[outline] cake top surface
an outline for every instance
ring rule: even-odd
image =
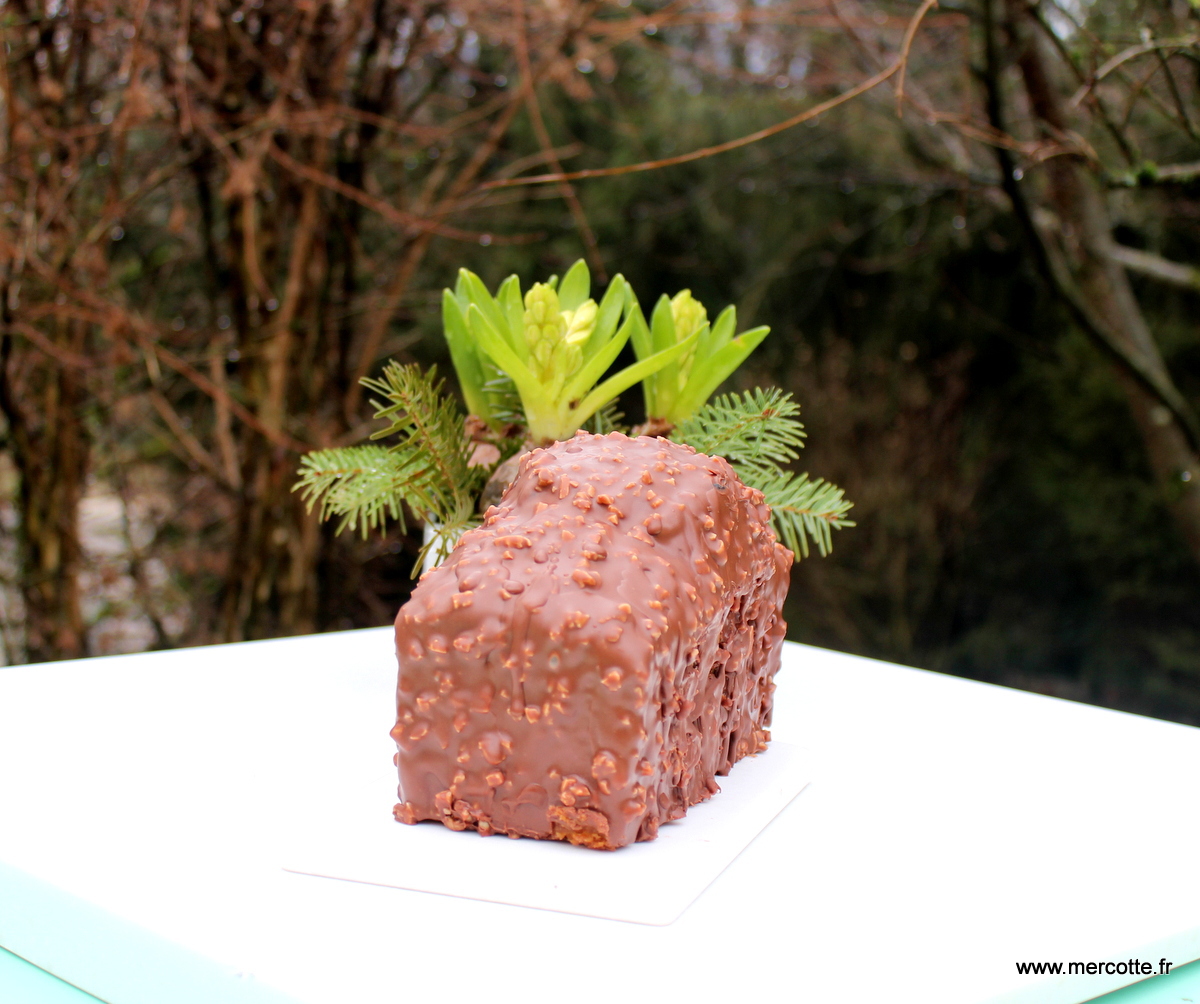
[[[468,532],[446,562],[425,574],[398,618],[398,627],[444,623],[447,633],[432,644],[466,654],[491,647],[512,632],[510,658],[526,662],[529,639],[518,638],[531,613],[549,631],[549,641],[592,639],[597,630],[605,643],[619,648],[626,623],[637,617],[639,644],[656,642],[663,633],[714,614],[730,591],[748,588],[750,578],[772,573],[764,565],[781,561],[770,525],[761,493],[742,484],[727,461],[663,439],[579,433],[573,438],[524,455],[517,478],[498,505],[489,508],[482,525]],[[460,620],[467,634],[453,634]]]

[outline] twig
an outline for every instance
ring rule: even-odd
[[[211,475],[219,483],[232,488],[220,466],[186,427],[178,414],[163,395],[158,390],[152,389],[147,392],[147,398],[169,429],[171,433],[182,446],[191,460]]]
[[[88,232],[80,245],[86,245],[98,241],[109,230],[110,226],[127,213],[131,206],[173,176],[199,159],[208,151],[201,148],[169,164],[151,171],[132,193],[109,205]],[[275,122],[257,121],[223,136],[215,131],[208,133],[217,151],[224,151],[234,143],[264,130],[277,128]]]
[[[498,177],[511,177],[530,167],[546,162],[552,158],[560,160],[577,156],[586,148],[583,143],[577,141],[549,150],[542,150],[517,158],[495,172]]]
[[[607,283],[607,276],[596,238],[574,188],[569,181],[564,180],[558,185],[559,191],[567,205],[582,238],[590,265],[601,283]],[[554,153],[554,146],[546,126],[536,87],[532,85],[525,89],[527,106],[538,141],[549,162],[554,173],[562,173],[562,164]],[[531,67],[529,58],[526,21],[526,10],[524,0],[516,0],[517,36],[516,50],[522,81],[531,78]]]
[[[743,147],[785,131],[821,115],[871,90],[895,75],[906,65],[909,50],[916,32],[926,13],[937,4],[937,0],[925,0],[909,23],[900,55],[891,65],[838,96],[820,103],[795,116],[774,125],[726,142],[668,158],[614,167],[590,169],[487,182],[478,187],[480,191],[517,185],[544,184],[637,173],[691,162]]]
[[[283,425],[292,338],[291,326],[297,311],[304,285],[304,278],[317,225],[319,207],[317,186],[311,182],[303,186],[300,212],[291,241],[291,251],[281,303],[272,319],[264,353],[266,366],[266,390],[258,410],[265,424],[272,429],[281,429]],[[324,146],[324,141],[319,141],[319,148]]]
[[[445,225],[439,216],[421,217],[396,208],[389,203],[324,172],[295,160],[273,142],[268,151],[271,157],[288,171],[346,197],[371,210],[414,234],[428,232],[448,238],[478,244],[484,237],[492,244],[514,245],[531,243],[543,238],[544,234],[536,233],[520,235],[497,235],[468,231]]]
[[[1200,268],[1175,262],[1152,253],[1114,243],[1109,250],[1110,256],[1129,270],[1158,280],[1196,292],[1200,292]]]
[[[146,351],[155,355],[160,362],[187,379],[200,390],[215,400],[221,399],[232,413],[247,425],[276,445],[293,452],[304,453],[310,448],[309,444],[300,441],[281,430],[275,430],[266,426],[248,409],[233,397],[224,388],[219,387],[190,364],[162,345],[157,343],[148,333],[138,332],[135,336],[140,346]]]
[[[93,368],[96,364],[93,360],[64,348],[54,343],[35,327],[22,321],[14,321],[8,326],[11,333],[20,335],[28,340],[44,353],[64,365],[84,370]]]
[[[1156,50],[1155,55],[1166,79],[1171,96],[1181,125],[1190,138],[1196,142],[1200,142],[1185,105],[1169,63],[1168,57],[1160,50]]]
[[[361,380],[375,361],[391,318],[398,306],[427,247],[432,231],[426,230],[414,238],[386,294],[384,305],[375,315],[369,328],[343,402],[343,414],[348,424],[352,424],[362,395]],[[460,199],[498,148],[522,104],[525,88],[534,86],[544,69],[543,65],[535,75],[526,77],[493,123],[483,142],[476,146],[471,157],[450,186],[445,196],[431,214],[432,219],[439,222],[450,213],[469,206],[469,202]]]
[[[179,31],[174,55],[178,68],[175,84],[180,111],[179,119],[180,129],[183,136],[190,136],[192,132],[192,118],[186,78],[188,63],[188,49],[191,14],[191,0],[182,0],[179,15]]]
[[[231,425],[231,414],[228,402],[223,343],[215,338],[212,344],[212,351],[209,357],[209,372],[214,384],[225,396],[213,398],[214,406],[214,433],[225,476],[231,487],[236,491],[241,491],[242,481]]]
[[[118,464],[114,480],[117,493],[121,500],[122,526],[129,572],[142,612],[151,624],[156,636],[155,644],[161,649],[173,649],[174,645],[164,624],[155,607],[152,588],[147,579],[145,553],[135,543],[130,512],[132,502],[128,471],[123,465]],[[157,527],[146,547],[152,547],[159,535]]]
[[[252,190],[241,195],[241,227],[243,262],[250,285],[264,304],[270,304],[273,294],[264,276],[259,262],[258,239],[258,215],[255,195]]]
[[[1084,331],[1109,353],[1118,366],[1159,400],[1170,411],[1192,450],[1200,449],[1200,420],[1174,384],[1161,359],[1130,345],[1097,309],[1077,284],[1063,255],[1044,226],[1039,223],[1014,175],[1010,151],[997,146],[996,153],[1002,169],[1002,184],[1038,261],[1040,271],[1071,312]],[[1000,62],[996,38],[997,30],[990,1],[984,4],[986,69],[984,77],[989,118],[995,128],[1005,132],[1005,113],[1000,82]],[[1047,103],[1046,95],[1030,92],[1030,100],[1035,112],[1044,125],[1058,129],[1063,115],[1063,108]],[[1026,88],[1030,91],[1030,74],[1026,73]]]
[[[288,126],[301,126],[306,124],[308,119],[314,119],[318,125],[326,125],[329,118],[345,118],[371,125],[380,130],[414,137],[424,143],[432,142],[442,138],[454,131],[449,127],[427,126],[401,121],[343,104],[325,104],[310,110],[294,113],[288,117]]]
[[[1086,84],[1088,77],[1076,62],[1074,57],[1064,42],[1054,30],[1040,9],[1036,7],[1029,7],[1030,14],[1046,39],[1052,44],[1062,60],[1071,70],[1076,79],[1081,85]],[[1106,106],[1098,93],[1093,91],[1088,95],[1092,107],[1128,162],[1132,164],[1137,162],[1139,155],[1132,145],[1124,130],[1113,121]],[[1070,16],[1057,5],[1057,9],[1065,16]]]
[[[1182,183],[1190,182],[1200,176],[1200,161],[1188,163],[1156,167],[1153,172],[1155,180]]]
[[[1200,44],[1200,36],[1186,36],[1180,39],[1159,41],[1152,39],[1127,48],[1102,64],[1088,82],[1078,89],[1068,102],[1069,107],[1076,107],[1094,86],[1124,63],[1140,55],[1160,49],[1169,48],[1185,48]]]
[[[925,6],[919,11],[907,28],[903,42],[899,60],[899,67],[895,92],[896,110],[897,118],[901,118],[904,100],[905,80],[909,55],[914,37],[921,18],[930,6]],[[933,0],[931,6],[937,6],[937,0]]]
[[[64,293],[89,305],[106,318],[105,332],[114,337],[122,330],[128,331],[139,348],[182,376],[211,398],[223,400],[233,414],[277,446],[297,452],[305,452],[310,446],[284,433],[266,428],[252,412],[190,364],[161,344],[161,335],[157,327],[116,304],[72,283],[35,256],[29,256],[26,261],[44,280]],[[0,247],[15,249],[0,235]]]

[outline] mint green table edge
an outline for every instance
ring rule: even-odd
[[[1168,975],[1152,977],[1095,999],[1089,1004],[1200,1004],[1200,960],[1173,969]]]
[[[30,1004],[64,1001],[83,1004],[94,997],[123,1004],[293,1004],[299,1004],[294,998],[252,979],[242,979],[234,970],[167,940],[21,870],[0,862],[0,947],[45,974],[41,985],[55,988],[42,997],[29,997]],[[40,985],[22,965],[0,968],[0,1002],[26,1004],[5,992],[13,969],[28,987]],[[48,995],[65,993],[73,989],[76,998]]]
[[[0,999],[8,1004],[96,1004],[99,999],[0,947]],[[1200,1000],[1200,960],[1172,970],[1169,975],[1151,978],[1094,999],[1088,1004],[1198,1004]]]
[[[1129,977],[1105,975],[1061,975],[1050,980],[1018,988],[989,1000],[985,1004],[1039,1004],[1052,1000],[1069,1000],[1083,1004],[1178,1004],[1200,1004],[1200,927],[1168,935],[1132,949],[1109,961],[1119,962],[1125,959],[1152,961],[1156,968],[1161,958],[1173,963],[1172,973],[1164,976],[1152,976],[1114,989],[1113,983]],[[1181,985],[1186,992],[1182,997],[1177,990]],[[1100,956],[1095,961],[1108,959]]]
[[[39,968],[0,947],[0,999],[10,1004],[95,1004],[99,999]],[[1175,969],[1168,975],[1151,978],[1094,999],[1090,1004],[1195,1004],[1200,1001],[1200,960]]]
[[[0,949],[0,999],[8,1004],[95,1004],[97,998],[39,968],[4,949]]]
[[[0,862],[0,1000],[7,1004],[94,1004],[97,1000],[136,1004],[297,1004],[296,1000],[264,984],[240,979],[236,973],[192,951],[169,942],[26,873]],[[1129,957],[1156,960],[1161,955],[1178,963],[1169,975],[1152,977],[1098,997],[1088,995],[1089,977],[1061,977],[1078,985],[1082,995],[1074,1000],[1096,1004],[1200,1004],[1200,963],[1187,957],[1196,954],[1197,930],[1156,943],[1152,951],[1131,952]],[[1032,1000],[1028,989],[1016,994],[1025,1002]]]

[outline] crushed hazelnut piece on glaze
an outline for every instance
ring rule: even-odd
[[[498,547],[521,549],[533,547],[533,542],[529,537],[517,534],[512,534],[501,536],[494,539],[493,544]]]

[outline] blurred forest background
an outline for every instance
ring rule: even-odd
[[[795,570],[787,620],[796,640],[1193,723],[1200,722],[1200,250],[1200,7],[1195,0],[949,0],[938,5],[866,0],[461,0],[0,0],[0,598],[0,662],[20,662],[386,624],[407,594],[417,541],[396,534],[362,540],[318,524],[291,490],[301,451],[359,440],[376,426],[357,381],[393,358],[450,368],[440,333],[439,292],[465,264],[493,285],[513,270],[532,282],[586,255],[597,278],[622,271],[646,303],[687,286],[714,311],[733,301],[744,323],[774,328],[733,383],[779,385],[797,394],[810,437],[802,467],[841,485],[857,505],[830,558],[805,561]],[[707,156],[686,156],[764,129],[772,134]],[[637,393],[621,403],[630,421],[640,419]],[[525,183],[566,171],[594,176]]]

